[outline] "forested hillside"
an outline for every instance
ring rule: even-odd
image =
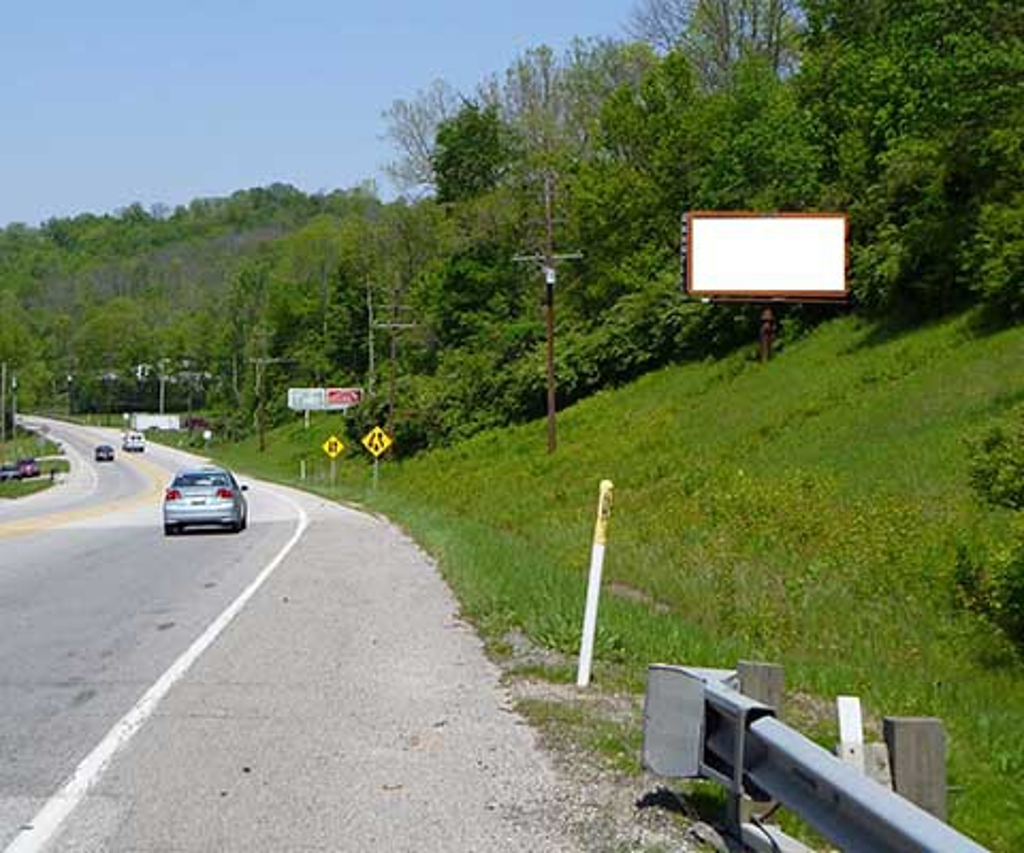
[[[538,251],[543,242],[544,186],[553,187],[556,251],[584,254],[559,268],[557,370],[561,405],[669,362],[718,355],[753,337],[753,309],[687,303],[679,290],[679,223],[683,211],[702,209],[849,211],[854,310],[916,322],[982,301],[996,323],[1016,322],[1024,310],[1024,8],[1012,0],[889,0],[723,3],[647,0],[633,11],[632,40],[581,42],[562,55],[538,46],[469,93],[435,82],[385,112],[397,156],[390,170],[407,195],[385,203],[368,187],[311,196],[281,184],[171,209],[134,204],[113,215],[86,215],[0,230],[0,357],[18,377],[21,406],[83,412],[156,407],[160,375],[167,379],[169,408],[210,410],[219,429],[234,435],[251,428],[262,396],[267,421],[282,418],[287,385],[358,383],[373,394],[361,417],[392,422],[403,453],[541,414],[544,404],[542,285],[538,269],[513,258]],[[789,340],[838,309],[789,309],[782,332]],[[268,364],[259,395],[254,361]]]

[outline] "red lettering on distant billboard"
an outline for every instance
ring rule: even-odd
[[[335,407],[343,407],[355,405],[361,401],[362,393],[361,389],[357,388],[326,388],[326,404],[328,408]]]

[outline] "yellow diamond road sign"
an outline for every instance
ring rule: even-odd
[[[378,426],[376,426],[362,438],[362,443],[366,448],[374,457],[378,458],[393,444],[393,439],[382,429]]]
[[[335,436],[331,436],[323,443],[322,448],[325,453],[333,460],[344,450],[344,444]]]

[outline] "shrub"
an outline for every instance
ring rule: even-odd
[[[970,443],[971,458],[970,477],[972,486],[984,501],[995,506],[1001,506],[1016,510],[1024,510],[1024,407],[1017,406],[1005,420],[995,425],[979,440]]]
[[[973,251],[969,254],[967,271],[975,280],[974,289],[988,302],[998,309],[1015,317],[1024,316],[1024,192],[1017,194],[1010,203],[1002,205],[988,205],[981,211],[979,231],[975,239]]]
[[[973,547],[962,544],[958,547],[955,579],[959,604],[969,610],[983,615],[1004,632],[1017,647],[1024,652],[1024,523],[1018,525],[1011,543],[996,547]]]

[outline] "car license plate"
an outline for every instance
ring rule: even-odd
[[[191,505],[196,506],[206,505],[206,500],[202,498],[198,499],[194,499],[191,501]]]

